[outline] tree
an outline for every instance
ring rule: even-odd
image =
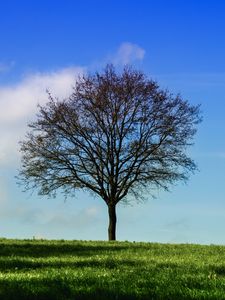
[[[21,142],[22,164],[19,177],[25,185],[26,189],[37,188],[40,194],[54,196],[57,190],[60,189],[67,194],[78,189],[87,190],[100,197],[107,204],[109,219],[108,236],[109,240],[116,240],[116,206],[120,201],[127,202],[132,196],[138,200],[146,191],[150,192],[154,188],[168,189],[170,185],[178,180],[187,180],[189,174],[197,168],[195,162],[185,154],[187,147],[193,143],[193,138],[196,132],[196,126],[201,120],[199,106],[192,106],[179,95],[175,96],[167,91],[160,89],[157,83],[147,78],[144,74],[129,67],[125,67],[119,74],[112,65],[108,65],[103,72],[92,75],[84,75],[78,79],[69,98],[62,100],[55,99],[48,91],[48,103],[43,106],[39,106],[36,120],[28,125],[30,129],[24,141]]]

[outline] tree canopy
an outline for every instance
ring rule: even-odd
[[[27,188],[37,188],[41,195],[54,195],[59,188],[67,194],[78,189],[88,190],[103,199],[108,207],[109,219],[109,228],[108,232],[110,241],[116,239],[116,205],[121,201],[127,201],[132,197],[137,200],[147,192],[151,193],[153,188],[167,189],[170,185],[179,180],[187,180],[189,175],[196,169],[196,164],[187,154],[187,147],[192,145],[197,126],[201,119],[199,105],[193,106],[179,95],[173,95],[169,91],[161,89],[157,83],[149,78],[142,72],[126,66],[121,73],[117,72],[112,65],[107,65],[104,72],[81,76],[76,82],[71,96],[65,99],[59,100],[48,93],[49,100],[46,105],[38,107],[38,113],[35,121],[29,124],[29,131],[24,141],[21,142],[22,164],[19,177]]]

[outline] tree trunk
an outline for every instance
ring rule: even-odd
[[[108,239],[109,241],[116,240],[116,220],[117,222],[116,215],[116,205],[108,205],[109,222],[108,233]]]

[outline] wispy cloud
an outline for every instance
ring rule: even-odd
[[[211,152],[202,152],[194,153],[194,157],[198,158],[202,158],[217,159],[225,159],[225,151],[213,151]]]
[[[219,158],[225,159],[225,151],[223,152],[216,152],[215,155],[218,159]]]
[[[144,58],[145,54],[145,50],[141,47],[139,45],[128,42],[125,42],[120,45],[115,54],[114,54],[109,57],[110,61],[116,65],[123,65],[130,64],[136,61],[142,61]]]
[[[14,163],[18,155],[18,140],[22,138],[26,130],[27,123],[35,114],[38,103],[43,104],[48,100],[47,98],[46,89],[48,89],[57,97],[62,98],[69,96],[72,90],[76,77],[80,74],[84,72],[84,69],[80,67],[71,67],[52,72],[31,74],[27,76],[20,82],[14,85],[5,87],[0,87],[0,103],[1,107],[0,114],[0,136],[1,140],[0,147],[0,165],[6,165]]]
[[[12,61],[8,63],[6,63],[0,62],[0,73],[2,73],[7,72],[11,70],[15,64],[15,63],[16,62]]]
[[[7,188],[7,184],[6,179],[2,176],[0,176],[0,203],[1,207],[7,200],[8,196]]]
[[[81,229],[82,227],[94,222],[99,216],[101,208],[97,206],[90,206],[86,208],[80,209],[76,211],[69,211],[68,205],[67,207],[65,202],[62,204],[66,206],[63,209],[62,205],[54,207],[51,211],[48,206],[42,205],[45,207],[34,207],[26,202],[22,200],[20,203],[16,203],[12,206],[10,202],[2,204],[0,214],[1,220],[6,219],[12,218],[15,216],[20,219],[20,222],[26,224],[39,224],[45,226],[60,227],[64,226],[65,227],[75,227]]]
[[[99,217],[100,211],[102,210],[98,207],[96,206],[91,206],[76,212],[72,213],[66,212],[68,213],[63,214],[60,212],[56,213],[55,211],[52,215],[50,214],[46,215],[47,218],[45,220],[45,225],[53,227],[69,227],[67,228],[75,227],[75,228],[80,230],[84,228],[85,227],[89,227],[90,225],[94,225]],[[43,217],[42,220],[43,222]]]
[[[189,225],[188,218],[183,217],[183,218],[176,219],[171,221],[169,221],[163,226],[165,230],[171,231],[184,230],[188,229],[189,227]]]

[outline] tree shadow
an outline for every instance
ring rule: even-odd
[[[97,283],[96,279],[87,278],[85,281],[86,290],[82,280],[75,283],[68,283],[59,279],[50,280],[50,279],[37,280],[37,279],[31,281],[22,280],[18,281],[6,280],[0,280],[0,298],[6,300],[19,300],[17,299],[26,300],[73,300],[123,300],[150,300],[152,299],[157,300],[180,299],[178,300],[187,299],[196,299],[196,297],[188,296],[183,296],[179,291],[175,291],[169,295],[165,292],[163,295],[163,290],[158,296],[154,287],[149,286],[143,293],[136,293],[133,289],[126,290],[108,285],[102,286]]]
[[[114,260],[113,258],[107,258],[99,260],[94,258],[86,260],[80,261],[70,261],[58,259],[59,260],[40,260],[42,261],[35,260],[15,258],[9,258],[5,257],[4,260],[0,260],[0,269],[2,272],[12,270],[17,270],[26,269],[27,271],[32,270],[44,268],[61,268],[59,269],[67,268],[71,268],[82,269],[88,267],[102,269],[102,268],[107,269],[116,269],[119,267],[131,267],[140,266],[143,262],[135,260],[127,259]]]
[[[108,243],[104,243],[101,245],[96,245],[88,244],[88,242],[86,246],[84,242],[80,243],[76,242],[72,243],[62,242],[57,242],[55,243],[43,241],[44,242],[38,241],[27,241],[29,242],[17,243],[19,242],[4,243],[0,243],[0,256],[11,256],[34,257],[42,257],[67,255],[88,256],[100,253],[115,251],[121,251],[129,248],[125,246]]]

